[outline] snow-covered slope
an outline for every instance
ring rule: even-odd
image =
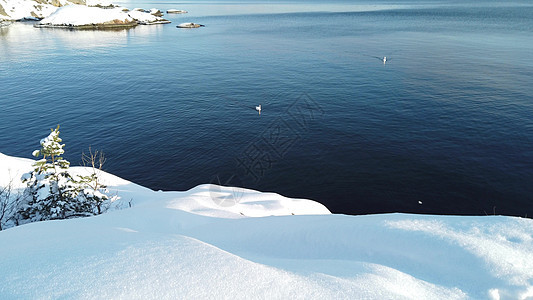
[[[43,18],[54,12],[58,7],[73,4],[77,4],[86,5],[86,0],[0,0],[0,19],[15,20],[26,18]]]
[[[397,214],[351,216],[330,214],[321,204],[307,200],[293,200],[274,194],[209,185],[203,185],[186,192],[155,192],[112,175],[102,173],[112,191],[122,197],[122,208],[96,217],[34,223],[0,231],[0,299],[66,298],[181,299],[230,298],[327,299],[526,299],[533,296],[533,220],[502,216],[472,217],[432,216]],[[5,184],[10,177],[29,170],[33,161],[0,155],[0,184]],[[85,168],[76,168],[75,172],[85,172]],[[315,212],[319,215],[297,215]]]
[[[119,210],[127,207],[156,202],[163,203],[171,209],[177,209],[200,215],[229,218],[243,218],[247,216],[256,217],[278,215],[325,214],[330,214],[329,210],[320,203],[309,200],[287,198],[275,193],[263,193],[247,189],[234,187],[226,187],[208,184],[198,186],[188,191],[182,192],[156,192],[103,171],[99,172],[99,177],[104,185],[108,185],[109,195],[117,195],[119,199],[111,205],[110,210]],[[15,189],[21,189],[26,186],[20,181],[22,174],[31,171],[34,160],[8,156],[0,153],[0,186],[5,186],[11,183]],[[85,167],[70,167],[71,174],[90,175],[92,169]]]

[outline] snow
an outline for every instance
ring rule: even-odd
[[[58,136],[59,132],[57,131],[53,131],[45,138],[41,139],[40,144],[42,148],[51,148],[58,152],[56,153],[59,154],[63,154],[64,152],[63,148],[65,144],[59,144],[62,140]],[[36,157],[35,152],[35,151],[31,154]],[[38,153],[37,156],[39,155]]]
[[[132,11],[127,12],[129,15],[130,16],[135,19],[142,23],[145,23],[156,22],[162,19],[149,13],[142,11],[134,10]]]
[[[96,7],[90,7],[79,5],[68,5],[57,9],[53,14],[41,20],[40,24],[43,25],[49,25],[47,24],[58,26],[58,25],[71,26],[80,26],[94,24],[100,24],[110,22],[114,20],[118,20],[123,23],[130,23],[134,21],[127,13],[123,12],[119,9],[104,9]]]
[[[202,185],[185,192],[169,192],[153,191],[102,171],[101,176],[111,193],[120,197],[108,213],[94,217],[33,223],[0,231],[0,299],[64,298],[135,299],[231,298],[236,299],[264,298],[285,299],[530,299],[533,295],[533,220],[515,217],[493,216],[476,217],[393,214],[354,216],[332,214],[322,205],[314,201],[288,198],[272,193],[263,193],[247,189]],[[7,156],[0,153],[0,187],[31,169],[32,160]],[[72,167],[72,172],[81,173],[90,171],[82,167]],[[22,188],[23,184],[14,180],[13,187]]]
[[[2,16],[0,13],[0,20],[4,18],[10,20],[30,19],[35,20],[35,17],[44,18],[55,12],[58,7],[74,4],[69,0],[0,0],[0,11],[4,10],[7,16]],[[102,5],[109,5],[111,1],[105,0],[88,0],[84,2],[89,6]],[[56,5],[52,5],[53,2]]]
[[[44,17],[54,12],[58,8],[50,4],[40,4],[34,1],[22,0],[0,0],[0,6],[4,8],[4,9],[7,14],[7,19],[16,20],[22,19],[26,17],[33,17],[31,13],[33,12]],[[70,2],[63,0],[58,0],[57,2],[62,5],[70,4]],[[0,19],[4,16],[0,15]]]
[[[176,26],[179,28],[196,28],[203,27],[204,25],[188,22],[186,23],[182,23]]]
[[[124,12],[122,7],[109,8],[91,7],[97,5],[107,5],[110,1],[94,0],[87,1],[87,5],[76,5],[68,0],[44,0],[36,2],[38,0],[0,0],[0,11],[4,10],[7,16],[0,15],[0,21],[4,19],[9,20],[17,20],[26,19],[39,20],[34,17],[44,18],[37,26],[82,26],[100,24],[126,25],[131,23],[135,20],[142,24],[161,24],[170,23],[169,21],[152,15],[144,11]],[[57,7],[47,3],[53,2],[61,7]],[[152,8],[152,14],[160,10]],[[7,25],[10,23],[0,22],[1,26]]]
[[[74,4],[69,0],[0,0],[0,8],[3,8],[7,16],[0,15],[0,19],[5,18],[9,20],[19,20],[23,19],[34,20],[39,20],[34,17],[44,18],[56,11],[58,7]],[[88,6],[101,5],[110,5],[109,1],[105,0],[89,0],[85,1]]]
[[[128,25],[135,21],[141,24],[158,24],[171,23],[166,20],[146,12],[136,11],[131,11],[125,12],[122,7],[117,7],[113,9],[106,9],[95,7],[90,7],[79,5],[69,5],[58,9],[52,14],[40,22],[39,25],[50,26],[82,26],[98,24]]]
[[[187,11],[183,10],[172,9],[168,9],[167,12],[169,14],[181,14],[188,13]]]

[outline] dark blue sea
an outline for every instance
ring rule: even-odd
[[[285,196],[318,200],[334,212],[352,214],[391,212],[474,215],[499,214],[533,217],[533,2],[529,1],[260,1],[198,1],[184,2],[142,1],[115,2],[130,8],[187,9],[188,15],[164,15],[173,23],[114,31],[98,31],[33,28],[31,22],[19,23],[0,29],[0,153],[28,158],[51,128],[59,123],[67,157],[74,165],[81,164],[81,153],[91,147],[105,152],[107,160],[104,170],[155,190],[184,190],[209,182],[280,193]],[[206,25],[197,29],[179,29],[174,26],[182,22],[194,22]],[[254,109],[261,104],[261,115]]]

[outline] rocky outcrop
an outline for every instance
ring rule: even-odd
[[[98,28],[121,27],[131,27],[137,25],[137,21],[125,13],[120,10],[110,9],[106,9],[95,7],[90,7],[79,5],[70,5],[57,9],[54,13],[34,25],[37,27],[49,27],[78,28]]]
[[[178,28],[195,28],[204,27],[205,25],[194,23],[182,23],[176,26]]]
[[[107,9],[96,7],[90,7],[79,5],[71,5],[59,8],[52,14],[33,26],[38,27],[70,28],[83,29],[97,29],[123,27],[131,27],[140,24],[144,25],[170,23],[170,21],[157,17],[145,12],[136,11],[126,12],[119,7]]]
[[[0,20],[19,20],[27,18],[33,18],[42,19],[48,16],[52,13],[59,7],[72,4],[86,5],[86,0],[0,0]]]
[[[2,18],[3,17],[7,18],[7,14],[4,9],[1,2],[0,3],[0,21]]]
[[[184,10],[170,9],[168,11],[167,9],[167,14],[183,14],[188,13],[188,12]]]
[[[65,5],[66,4],[62,3],[66,1],[54,0],[32,0],[40,4],[50,4],[57,7],[60,7]],[[70,2],[72,4],[85,5],[87,1],[83,0],[70,0],[67,2]]]
[[[167,20],[149,13],[150,12],[134,10],[126,13],[131,17],[135,19],[139,22],[139,24],[145,25],[162,24],[170,23],[171,22]]]
[[[163,16],[163,14],[159,9],[153,8],[149,10],[149,13],[157,17],[159,17]]]

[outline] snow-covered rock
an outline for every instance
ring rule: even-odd
[[[153,8],[149,10],[149,13],[155,16],[158,16],[159,17],[163,15],[162,13],[159,9]]]
[[[171,22],[167,20],[147,12],[135,10],[134,10],[127,12],[129,16],[135,19],[141,24],[145,25],[158,24],[164,24],[169,23]]]
[[[20,20],[26,18],[34,18],[41,19],[47,17],[57,9],[57,7],[73,4],[86,5],[86,0],[0,0],[0,20],[4,19],[7,20]]]
[[[125,11],[120,6],[112,9],[106,9],[95,7],[90,7],[78,5],[71,5],[62,7],[48,17],[39,22],[35,27],[61,27],[96,28],[119,27],[130,27],[139,24],[159,24],[170,23],[170,21],[160,18],[145,12],[135,11]]]
[[[188,12],[184,10],[170,9],[168,11],[167,9],[167,14],[183,14],[188,13]]]
[[[133,26],[137,25],[136,20],[128,15],[128,14],[118,9],[104,9],[96,7],[90,7],[79,5],[70,5],[59,8],[52,14],[39,22],[36,26],[41,27],[110,27]]]
[[[219,299],[223,298],[244,299],[532,299],[533,293],[533,220],[515,217],[489,216],[482,217],[393,214],[354,216],[330,214],[325,207],[314,201],[291,199],[275,194],[237,188],[202,185],[185,192],[156,192],[102,171],[102,177],[110,190],[122,198],[111,212],[95,217],[33,223],[0,231],[0,299],[70,298],[113,299]],[[31,169],[32,160],[7,156],[0,153],[0,186],[4,186],[12,178]],[[73,172],[87,172],[85,168],[78,167]],[[22,188],[21,182],[13,182],[13,187]]]
[[[203,27],[205,26],[200,24],[189,22],[185,22],[187,23],[182,23],[177,25],[176,27],[179,28],[196,28]]]
[[[8,21],[0,20],[0,28],[9,26],[9,24],[10,26],[12,22]]]

